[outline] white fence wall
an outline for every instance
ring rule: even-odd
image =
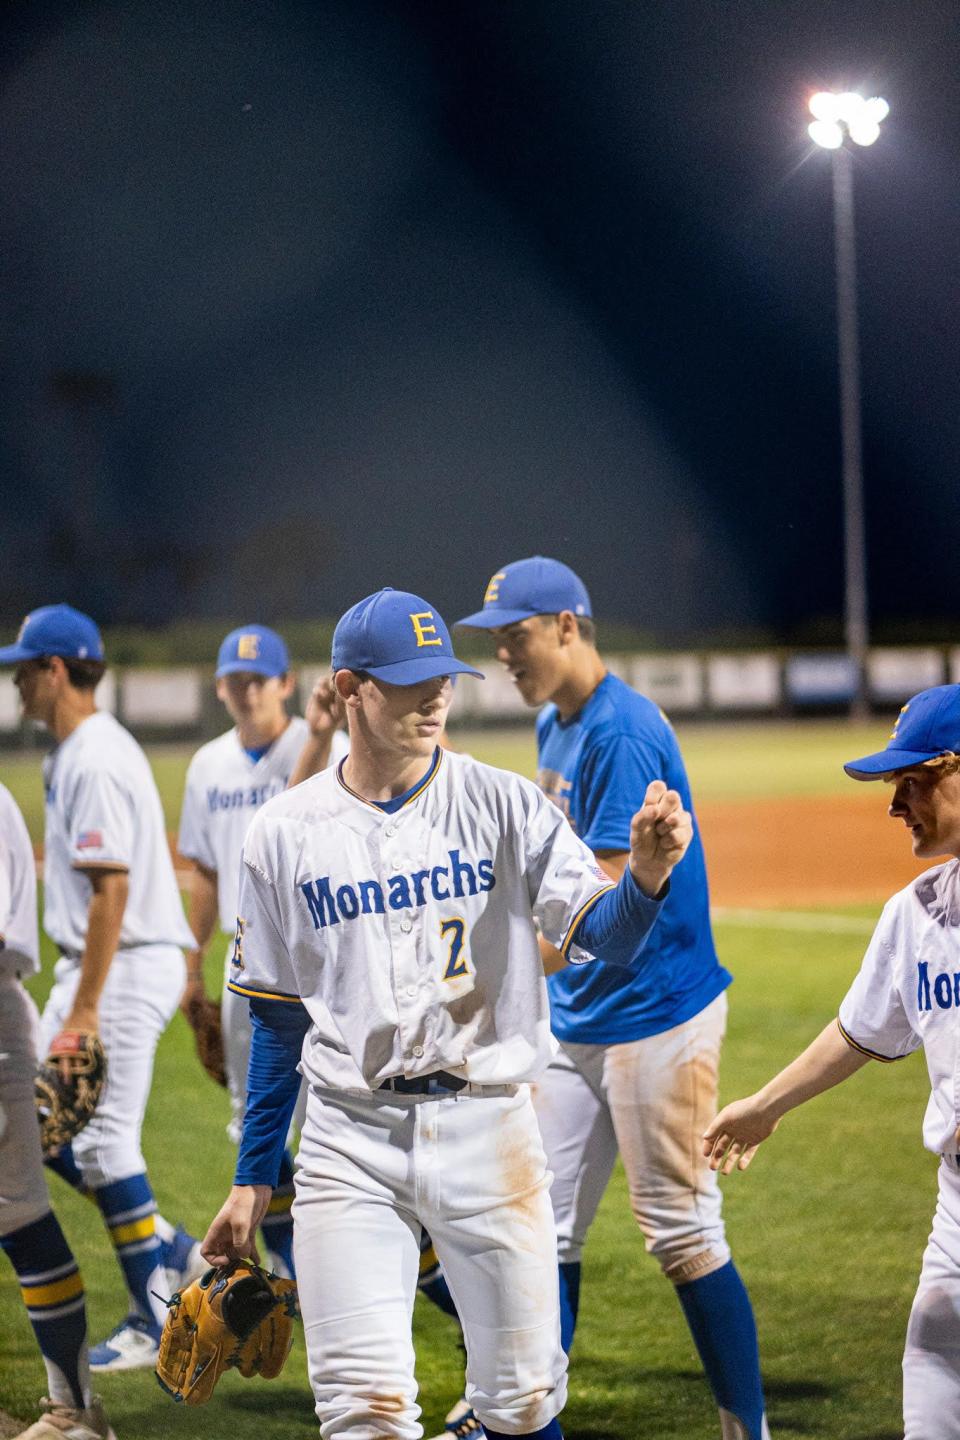
[[[844,704],[852,694],[852,672],[845,653],[837,651],[781,653],[776,652],[619,654],[607,656],[610,669],[673,715],[805,713]],[[219,732],[228,723],[214,695],[212,675],[196,667],[109,670],[97,691],[98,705],[118,714],[135,732],[199,739]],[[946,682],[960,683],[960,648],[932,647],[878,647],[869,652],[868,681],[871,700],[878,710],[887,711],[923,688]],[[462,675],[457,682],[456,715],[461,722],[492,723],[529,720],[530,713],[504,671],[493,662],[483,662],[484,681]],[[21,726],[18,699],[9,670],[0,672],[0,742],[30,741],[29,727]],[[306,666],[300,673],[301,703],[316,680],[328,672],[321,666]]]

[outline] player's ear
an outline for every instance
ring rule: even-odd
[[[361,676],[355,672],[344,669],[335,672],[333,678],[334,686],[338,695],[345,705],[349,705],[358,703],[360,685],[362,680]]]
[[[291,670],[280,677],[281,681],[280,693],[281,698],[284,702],[290,699],[294,692],[297,681],[297,675],[295,671]]]
[[[569,645],[578,638],[579,634],[576,616],[569,610],[563,610],[556,616],[559,636],[561,645]]]

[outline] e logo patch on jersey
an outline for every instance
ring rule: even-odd
[[[247,633],[239,636],[237,644],[237,654],[238,660],[255,660],[259,657],[260,647],[260,636],[255,633]]]
[[[442,638],[437,634],[435,625],[423,623],[435,619],[432,611],[411,613],[409,617],[412,623],[418,648],[436,645],[442,645]],[[429,634],[437,638],[428,639]]]

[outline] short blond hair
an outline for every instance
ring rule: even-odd
[[[937,769],[944,775],[960,772],[960,754],[949,752],[934,757],[922,763],[924,768]]]

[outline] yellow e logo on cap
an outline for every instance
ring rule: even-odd
[[[431,621],[435,618],[432,611],[411,613],[409,617],[413,626],[418,648],[435,645],[442,645],[442,638],[438,636],[434,625],[425,625],[423,621]],[[429,635],[433,635],[437,637],[433,639],[425,638]]]
[[[254,660],[258,658],[260,647],[260,636],[255,633],[245,633],[238,638],[237,653],[239,660]]]
[[[505,578],[505,572],[497,572],[491,578],[488,584],[484,597],[484,605],[492,603],[499,599],[499,584]]]

